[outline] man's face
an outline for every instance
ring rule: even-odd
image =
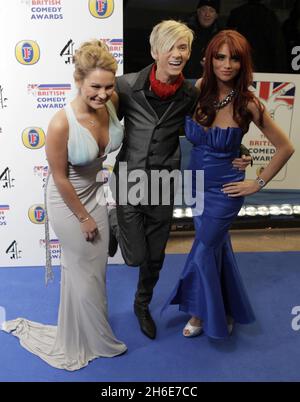
[[[203,6],[198,9],[197,8],[197,12],[198,20],[201,26],[205,28],[209,28],[216,20],[218,16],[217,12],[216,11],[213,7],[207,6]]]
[[[190,51],[188,41],[186,38],[182,38],[177,40],[170,50],[163,53],[153,54],[154,59],[156,60],[157,66],[157,71],[156,75],[158,79],[164,82],[172,81],[175,78],[180,75],[184,67],[190,56]]]

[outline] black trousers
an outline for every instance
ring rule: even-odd
[[[123,257],[127,265],[132,266],[140,266],[139,277],[135,299],[135,303],[147,307],[152,298],[154,288],[159,278],[159,273],[162,267],[165,256],[165,250],[169,235],[171,226],[173,211],[173,205],[161,206],[145,206],[141,205],[135,206],[129,205],[123,206],[118,204],[117,209],[117,214],[119,234],[118,239]]]

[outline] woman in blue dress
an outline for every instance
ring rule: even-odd
[[[283,131],[276,125],[260,102],[249,89],[253,80],[250,48],[246,39],[236,31],[226,30],[216,35],[209,44],[206,52],[204,76],[196,84],[200,91],[199,103],[193,116],[186,118],[186,135],[193,145],[190,163],[190,168],[193,172],[204,169],[204,207],[201,215],[194,212],[195,240],[178,283],[165,305],[178,304],[180,310],[192,316],[183,331],[183,336],[190,337],[198,335],[204,331],[210,338],[225,338],[231,333],[234,322],[245,324],[253,322],[255,317],[242,283],[232,248],[228,230],[243,205],[244,197],[260,190],[278,173],[294,152],[292,145]],[[241,142],[252,121],[275,147],[277,151],[268,165],[256,180],[245,180],[244,171],[236,170],[232,165],[232,160],[238,156]],[[193,190],[194,195],[201,197],[201,191],[197,189],[197,185],[194,172]]]

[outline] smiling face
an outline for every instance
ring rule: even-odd
[[[238,56],[232,56],[229,49],[228,45],[226,43],[221,46],[219,50],[213,59],[213,71],[218,81],[225,83],[234,83],[235,79],[239,73],[241,68],[241,63]]]
[[[188,39],[182,38],[176,41],[169,51],[162,53],[151,53],[157,64],[156,78],[162,82],[171,82],[175,80],[181,73],[184,67],[190,56],[190,51]]]
[[[113,72],[109,71],[99,68],[93,70],[82,80],[76,82],[77,86],[79,90],[79,94],[82,100],[90,107],[96,110],[104,107],[105,103],[110,99],[113,93],[115,85],[115,76]]]

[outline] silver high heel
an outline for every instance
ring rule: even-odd
[[[188,322],[184,328],[183,331],[183,336],[186,337],[194,337],[199,335],[202,334],[203,330],[203,328],[202,324],[199,326],[194,326],[190,324],[190,321],[188,321]],[[188,331],[188,334],[185,333],[185,331]]]

